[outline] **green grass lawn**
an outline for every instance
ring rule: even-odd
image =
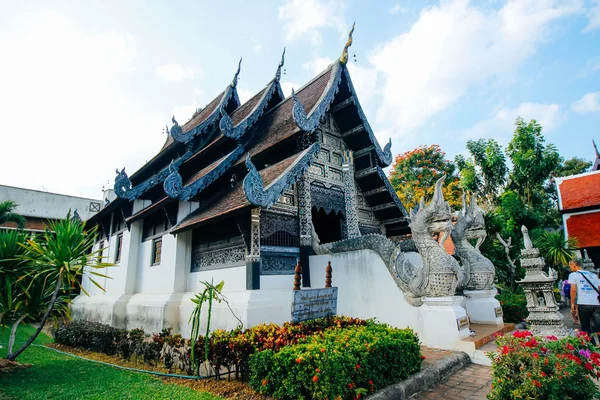
[[[45,399],[188,399],[207,400],[220,398],[209,394],[203,393],[184,387],[172,384],[165,384],[159,379],[146,374],[130,372],[60,354],[50,349],[31,346],[16,360],[24,364],[34,364],[29,368],[9,373],[0,373],[0,399],[15,399],[22,400]],[[31,326],[20,327],[17,336],[17,345],[24,342],[34,330]],[[6,344],[8,343],[9,329],[0,330],[0,341],[4,346],[0,351],[0,357],[5,357],[7,353]],[[42,333],[34,343],[41,344],[52,342],[51,338]]]

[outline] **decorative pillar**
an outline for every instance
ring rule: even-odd
[[[361,236],[358,221],[358,212],[356,194],[356,189],[354,175],[353,152],[348,150],[343,152],[342,159],[343,157],[342,170],[344,187],[345,203],[346,216],[347,238],[349,239],[359,237]]]
[[[310,287],[310,279],[309,256],[314,254],[312,247],[312,205],[310,188],[311,184],[311,181],[306,172],[297,182],[298,207],[299,211],[300,252],[300,259],[301,263],[304,267],[302,270],[302,282],[304,287]]]
[[[537,248],[534,248],[528,234],[528,229],[523,225],[522,230],[524,238],[525,249],[521,250],[521,265],[526,271],[525,277],[518,282],[522,287],[526,297],[529,314],[527,320],[531,325],[531,330],[534,335],[544,335],[567,336],[569,332],[562,322],[563,317],[555,300],[553,291],[554,283],[557,278],[556,272],[550,268],[550,275],[543,272],[545,262]]]
[[[298,261],[294,271],[294,284],[293,289],[294,291],[301,290],[301,277],[302,271],[301,262],[299,259]]]
[[[250,249],[246,257],[246,286],[247,290],[255,290],[260,289],[260,221],[261,207],[256,207],[251,209]]]

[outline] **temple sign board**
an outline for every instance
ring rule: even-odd
[[[293,323],[319,318],[334,316],[337,314],[337,309],[338,287],[332,287],[330,288],[306,289],[294,291],[294,299],[292,304],[291,317]]]

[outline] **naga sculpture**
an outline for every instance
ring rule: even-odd
[[[469,207],[466,203],[465,195],[463,195],[463,211],[459,214],[458,219],[451,233],[451,237],[455,247],[455,253],[461,260],[463,272],[459,281],[458,289],[475,290],[488,290],[493,289],[493,284],[495,276],[495,269],[493,263],[479,252],[480,246],[487,236],[485,229],[485,222],[483,212],[477,205],[476,196],[472,195]],[[471,240],[477,240],[474,247],[470,242]]]
[[[316,254],[338,253],[342,252],[366,249],[373,250],[381,257],[396,283],[403,292],[408,303],[414,306],[421,306],[423,297],[438,297],[453,296],[457,287],[460,270],[458,262],[446,252],[442,245],[452,229],[450,206],[443,198],[442,187],[445,176],[437,181],[432,202],[425,206],[423,198],[416,210],[411,210],[411,221],[410,226],[414,243],[423,261],[422,266],[413,264],[401,249],[400,245],[379,234],[370,234],[359,237],[321,245],[313,228],[313,248]],[[443,234],[440,243],[431,236],[435,233]]]

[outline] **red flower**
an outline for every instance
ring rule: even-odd
[[[591,371],[593,369],[593,365],[589,362],[587,362],[586,361],[585,366],[586,369]]]
[[[504,345],[502,349],[502,354],[508,354],[510,351],[510,347],[506,345]]]
[[[268,380],[267,379],[263,379],[262,382],[262,386],[266,386],[268,384]]]
[[[299,364],[303,361],[302,360],[299,356],[297,359],[296,357],[296,363]]]
[[[368,381],[369,385],[373,386],[373,384],[372,380],[370,380]]]
[[[352,383],[350,383],[347,385],[349,389],[353,389],[354,387],[354,383],[350,382]]]
[[[541,374],[542,377],[546,377],[548,375],[546,373],[542,371]]]
[[[540,356],[536,353],[533,353],[532,356],[534,359],[538,359],[539,357]]]
[[[320,351],[322,353],[326,351],[326,349],[325,348],[321,348]]]
[[[533,335],[532,334],[530,331],[516,331],[513,333],[513,337],[520,338],[525,338]]]
[[[525,343],[525,346],[530,347],[535,347],[538,343],[535,338],[531,338],[530,340]]]
[[[541,387],[541,383],[539,381],[535,380],[533,380],[533,384],[538,387]]]
[[[315,372],[316,371],[318,373],[322,372],[321,371],[320,368],[316,368]]]
[[[355,367],[355,369],[360,369],[360,365],[357,363]]]
[[[421,359],[423,360],[427,358],[423,355],[421,355]]]
[[[318,383],[319,377],[316,375],[314,375],[312,379],[312,381],[316,383],[317,381]]]
[[[552,335],[548,336],[546,338],[551,341],[556,341],[559,339],[556,336]]]
[[[569,343],[567,343],[566,346],[567,349],[570,350],[574,350],[574,346],[573,346]]]

